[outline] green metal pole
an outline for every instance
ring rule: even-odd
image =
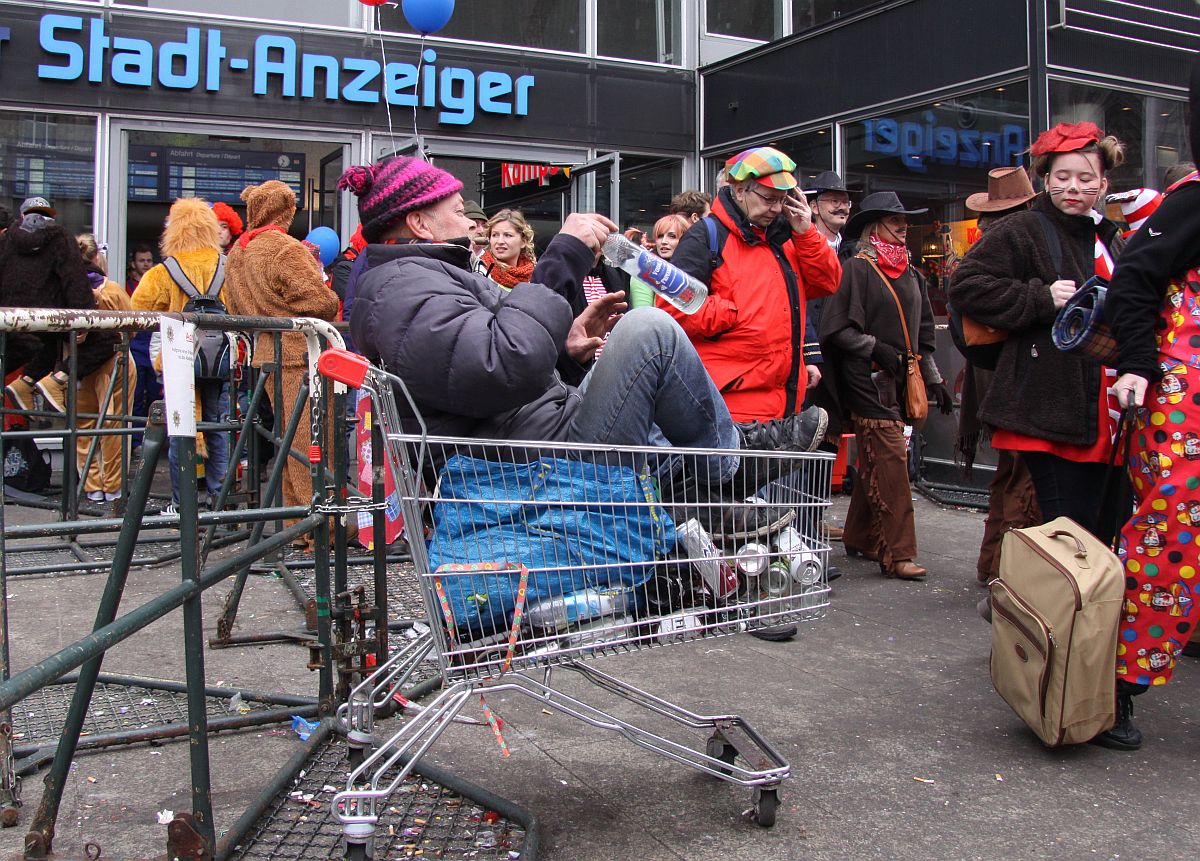
[[[190,768],[192,795],[192,814],[196,830],[209,849],[205,856],[210,858],[215,842],[212,807],[208,736],[208,718],[205,692],[202,592],[198,588],[183,604],[184,641],[190,752]],[[200,586],[199,559],[196,443],[194,436],[175,437],[179,467],[180,525],[182,581]]]
[[[15,765],[12,747],[12,728],[11,709],[0,710],[0,784],[0,825],[13,828],[18,822],[20,802],[20,785],[15,772]],[[4,535],[4,508],[6,503],[3,476],[0,472],[0,683],[8,681],[10,669],[9,628],[7,597],[7,586],[6,551]],[[5,379],[6,334],[0,330],[0,380]],[[0,410],[0,464],[4,464],[4,414]],[[4,394],[0,392],[0,408],[3,407]]]
[[[114,552],[112,568],[99,603],[92,632],[100,630],[115,620],[136,546],[150,489],[165,440],[164,403],[159,401],[152,404],[144,434],[142,464],[130,490],[130,496]],[[56,822],[66,781],[103,661],[103,652],[83,664],[66,717],[52,767],[45,780],[45,789],[26,838],[27,852],[33,850],[34,857],[42,857],[50,851]]]
[[[226,597],[217,625],[217,641],[225,640],[230,637],[249,572],[244,570],[238,576]],[[278,449],[267,486],[262,499],[269,504],[277,496],[276,491],[281,487],[283,473],[287,465],[287,455],[279,452],[286,452],[286,447]],[[297,402],[293,404],[283,439],[290,441],[294,436],[300,420],[307,419],[304,408],[308,385],[302,384]],[[249,541],[249,546],[255,546],[261,539],[266,525],[266,521],[259,521],[254,525]],[[276,520],[278,532],[282,521]]]

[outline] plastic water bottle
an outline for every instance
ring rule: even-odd
[[[603,244],[603,254],[610,264],[642,280],[661,296],[685,314],[694,314],[702,306],[708,295],[707,287],[701,282],[659,257],[635,244],[619,233],[611,233]]]
[[[532,627],[543,630],[561,630],[570,625],[584,622],[602,616],[610,616],[625,612],[633,603],[631,590],[623,588],[602,591],[594,588],[587,588],[581,591],[544,600],[528,608],[525,612],[525,619]]]

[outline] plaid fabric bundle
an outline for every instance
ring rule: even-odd
[[[1057,315],[1052,333],[1054,343],[1062,351],[1081,355],[1105,365],[1115,366],[1118,357],[1116,341],[1104,317],[1104,306],[1108,283],[1106,279],[1096,276],[1087,281],[1068,301]]]

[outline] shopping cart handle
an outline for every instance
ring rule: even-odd
[[[317,364],[318,370],[322,375],[349,386],[356,388],[361,387],[367,375],[371,369],[370,363],[362,356],[345,349],[337,348],[330,348],[320,354]]]

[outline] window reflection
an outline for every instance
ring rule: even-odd
[[[21,201],[30,196],[46,197],[58,211],[57,220],[72,232],[94,230],[93,212],[96,118],[36,113],[0,112],[0,186],[3,190],[2,201],[13,213],[17,212]]]
[[[491,0],[457,0],[454,13],[446,26],[436,34],[440,37],[572,52],[584,52],[584,0],[508,0],[502,3]],[[403,15],[399,3],[378,6],[381,28],[388,32],[415,33]]]

